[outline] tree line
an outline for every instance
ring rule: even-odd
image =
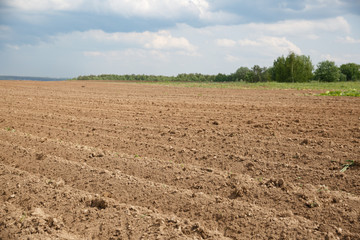
[[[352,63],[343,64],[339,67],[335,65],[335,62],[327,60],[318,63],[315,69],[309,56],[300,55],[290,52],[287,57],[282,56],[275,59],[272,67],[262,67],[255,65],[251,68],[245,67],[241,67],[231,74],[224,74],[220,73],[216,75],[206,75],[198,73],[191,73],[189,74],[183,73],[176,76],[140,75],[130,74],[132,75],[122,75],[108,74],[96,75],[80,76],[75,79],[80,80],[112,80],[135,81],[170,81],[193,82],[234,82],[238,81],[251,82],[267,82],[271,81],[282,82],[307,82],[315,80],[316,81],[326,82],[345,81],[360,81],[360,64]]]
[[[174,77],[174,76],[152,75],[143,75],[145,74],[140,75],[130,74],[124,75],[106,74],[98,75],[94,75],[80,76],[75,79],[77,80],[111,80],[134,81],[146,81],[150,82],[163,81],[176,81],[199,82],[211,82],[215,81],[216,75],[206,75],[198,73],[192,73],[188,74],[182,73]]]

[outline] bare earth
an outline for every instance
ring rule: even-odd
[[[187,88],[111,82],[56,82],[0,81],[0,239],[360,239],[360,98],[344,97],[322,97],[309,95],[310,91],[282,90],[243,90]],[[356,162],[344,172],[339,172],[348,159]]]

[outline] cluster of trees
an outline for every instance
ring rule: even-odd
[[[294,53],[290,53],[287,57],[282,56],[277,58],[274,62],[272,67],[268,68],[261,68],[256,65],[251,69],[245,67],[241,67],[234,73],[229,78],[233,81],[260,82],[265,81],[288,82],[306,82],[314,80],[323,82],[346,81],[356,81],[360,80],[360,64],[350,63],[344,64],[339,67],[332,61],[327,60],[319,63],[314,72],[314,67],[309,56],[297,55]]]
[[[198,73],[193,73],[187,74],[183,73],[176,76],[151,75],[137,75],[133,74],[129,75],[118,75],[110,74],[94,75],[80,76],[75,79],[80,80],[112,80],[133,81],[145,81],[152,82],[161,81],[165,81],[198,82],[214,82],[216,77],[218,76],[214,75],[206,75]]]
[[[114,80],[133,81],[164,81],[171,80],[171,77],[165,76],[145,75],[134,75],[136,74],[128,75],[123,75],[107,74],[103,74],[101,75],[93,75],[81,76],[77,77],[77,80]]]
[[[359,64],[351,63],[343,64],[339,67],[336,66],[334,62],[330,61],[323,61],[318,64],[316,69],[314,73],[314,80],[323,81],[333,82],[336,81],[356,81],[360,80],[360,66]]]
[[[274,62],[272,67],[267,68],[254,65],[251,69],[247,67],[240,67],[234,73],[227,75],[228,74],[206,75],[197,73],[185,74],[180,74],[176,76],[137,75],[121,75],[107,74],[99,75],[79,76],[76,80],[114,80],[137,81],[171,81],[194,82],[232,82],[236,81],[255,82],[266,82],[270,81],[283,82],[307,82],[312,80],[328,82],[341,81],[355,81],[360,80],[360,64],[350,63],[344,64],[339,67],[333,62],[328,60],[320,62],[315,70],[311,60],[309,56],[300,55],[290,52],[287,57],[282,56],[277,58]]]
[[[273,65],[272,74],[273,79],[278,82],[305,82],[310,80],[313,76],[313,72],[314,68],[309,56],[299,55],[294,54],[296,53],[290,53],[286,58],[282,56],[275,60]]]

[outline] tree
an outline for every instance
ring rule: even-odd
[[[265,82],[268,82],[272,80],[273,72],[273,67],[267,67],[269,68],[264,67],[263,70],[262,76],[262,80]]]
[[[290,52],[286,58],[283,56],[277,58],[274,62],[272,70],[272,74],[273,80],[280,82],[305,82],[311,80],[313,76],[312,73],[313,69],[313,65],[309,56],[299,55],[294,54],[296,53]]]
[[[254,65],[252,69],[252,70],[254,74],[254,78],[252,82],[260,82],[262,81],[262,77],[263,69],[258,65]]]
[[[223,74],[220,73],[216,75],[215,82],[227,82],[228,80],[228,76],[224,74]]]
[[[280,56],[282,57],[278,57],[277,60],[274,61],[273,66],[273,80],[277,82],[285,82],[288,78],[288,74],[289,76],[288,70],[286,67],[286,61],[284,57],[285,56]]]
[[[327,60],[319,63],[318,62],[317,68],[315,72],[315,80],[329,82],[339,81],[340,77],[340,70],[335,64],[335,62]]]
[[[271,79],[271,72],[268,68],[264,67],[262,69],[259,65],[255,65],[250,69],[246,67],[242,67],[238,68],[236,72],[228,76],[228,81],[237,81],[256,82],[261,82],[270,81]],[[271,67],[270,70],[272,69]]]
[[[296,62],[296,56],[294,52],[291,52],[286,59],[285,63],[288,68],[289,68],[290,72],[290,76],[291,82],[295,82],[294,79],[294,69]]]
[[[342,64],[340,67],[340,69],[341,73],[345,75],[347,81],[353,81],[360,80],[360,65],[353,63],[348,63],[346,64]]]
[[[246,75],[247,73],[251,71],[248,67],[241,67],[236,70],[236,71],[233,75],[233,80],[236,81],[245,81]]]
[[[313,73],[314,67],[309,56],[301,55],[300,56],[296,56],[295,64],[294,66],[293,79],[297,81],[295,82],[305,82],[310,81],[313,77]]]
[[[253,71],[250,71],[246,73],[245,77],[245,81],[248,82],[254,82],[255,76],[255,75]]]

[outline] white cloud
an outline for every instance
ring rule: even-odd
[[[204,11],[199,15],[199,19],[210,23],[223,24],[237,22],[241,17],[235,14],[230,13],[223,11],[215,11],[217,12],[209,11]]]
[[[122,60],[126,61],[126,59],[134,59],[141,60],[141,61],[149,59],[149,58],[163,61],[166,60],[169,55],[169,54],[165,52],[166,53],[156,50],[139,49],[133,48],[129,48],[122,50],[118,51],[114,50],[112,51],[85,51],[84,50],[83,55],[87,57],[102,57],[111,60]]]
[[[342,1],[338,0],[306,0],[305,9],[306,11],[313,10],[318,10],[326,8],[330,6],[339,7],[345,4]]]
[[[85,51],[84,50],[83,55],[87,57],[91,57],[104,56],[104,53],[100,51]]]
[[[268,36],[264,36],[258,38],[254,40],[251,40],[247,38],[236,41],[231,39],[218,39],[216,43],[217,43],[218,46],[231,47],[235,47],[237,46],[250,48],[248,47],[272,49],[270,50],[273,51],[280,53],[289,53],[287,52],[292,51],[297,54],[301,54],[301,49],[292,42],[288,40],[284,37],[279,38],[279,37]]]
[[[179,16],[179,14],[189,13],[200,16],[208,12],[209,7],[209,3],[205,0],[135,0],[105,0],[107,1],[94,0],[98,6],[104,10],[110,10],[126,16],[144,16],[172,18],[175,16],[173,15]]]
[[[309,34],[305,36],[307,37],[306,38],[310,39],[311,40],[316,40],[320,38],[320,36],[316,34]]]
[[[217,45],[223,47],[234,47],[236,45],[236,41],[232,40],[233,39],[229,39],[223,38],[225,39],[217,39],[216,42]]]
[[[277,51],[282,53],[292,51],[297,54],[301,54],[301,52],[300,48],[290,41],[283,37],[282,38],[274,37],[267,36],[260,39],[259,40],[260,44],[266,47],[274,48]]]
[[[157,19],[177,19],[196,18],[204,22],[219,23],[233,22],[240,17],[233,14],[219,10],[213,11],[208,0],[86,0],[4,0],[4,3],[8,6],[25,11],[71,11],[73,10],[89,12],[98,12],[107,14],[111,13],[126,17],[141,17]]]
[[[241,59],[240,58],[229,54],[227,54],[225,58],[226,61],[231,62],[237,62]]]
[[[199,18],[206,17],[209,13],[209,3],[205,0],[90,0],[86,1],[82,0],[4,0],[6,5],[26,11],[66,10],[80,10],[104,12],[113,12],[127,17],[134,16],[165,18],[171,19],[175,17],[178,17],[184,14],[198,16]]]
[[[346,38],[339,38],[340,41],[344,43],[348,43],[353,44],[360,43],[360,39],[355,39],[349,36],[344,37]]]
[[[167,31],[161,31],[156,33],[145,32],[141,34],[140,34],[139,38],[140,40],[142,36],[145,42],[147,42],[143,45],[147,48],[162,49],[180,49],[188,51],[195,51],[195,46],[191,45],[189,41],[185,38],[183,37],[179,37],[181,38],[174,37]]]
[[[323,54],[319,57],[322,57],[320,58],[324,60],[333,61],[339,63],[343,63],[347,61],[345,58],[332,55],[333,54]]]
[[[129,32],[131,33],[121,32],[109,33],[102,30],[90,30],[83,32],[74,32],[66,34],[58,35],[51,37],[53,44],[62,46],[63,47],[68,46],[69,48],[80,46],[83,51],[83,56],[90,57],[103,57],[115,59],[121,58],[125,55],[135,57],[142,58],[142,56],[150,56],[159,59],[166,59],[167,55],[197,56],[201,56],[197,51],[197,47],[193,45],[184,37],[175,37],[168,31],[148,32],[150,31],[140,32]],[[100,49],[102,50],[91,50],[94,49]]]
[[[205,0],[135,0],[93,0],[93,6],[99,11],[113,12],[123,16],[131,17],[135,16],[167,19],[175,19],[193,16],[206,22],[215,22],[220,23],[233,21],[238,18],[235,14],[228,13],[220,10],[218,11],[212,11],[209,1]]]
[[[122,32],[108,33],[101,30],[90,30],[85,32],[78,32],[74,33],[77,37],[82,39],[87,38],[94,39],[100,42],[115,42],[133,44],[138,44],[145,48],[149,49],[166,50],[182,50],[191,52],[196,51],[196,47],[191,44],[186,38],[182,37],[173,37],[170,32],[162,30],[163,31],[153,32],[146,31],[144,32],[134,32],[126,33]]]
[[[4,0],[5,3],[9,6],[17,8],[22,10],[29,11],[36,11],[55,10],[73,10],[78,8],[85,1],[81,0]]]
[[[237,42],[241,45],[239,46],[257,46],[261,44],[259,42],[247,39],[242,39]]]
[[[334,18],[317,20],[288,20],[270,24],[262,23],[252,23],[247,25],[248,28],[257,31],[261,31],[278,35],[300,35],[304,34],[304,36],[310,36],[310,39],[315,34],[320,31],[333,32],[339,31],[344,32],[350,32],[350,25],[344,17],[338,17]]]

